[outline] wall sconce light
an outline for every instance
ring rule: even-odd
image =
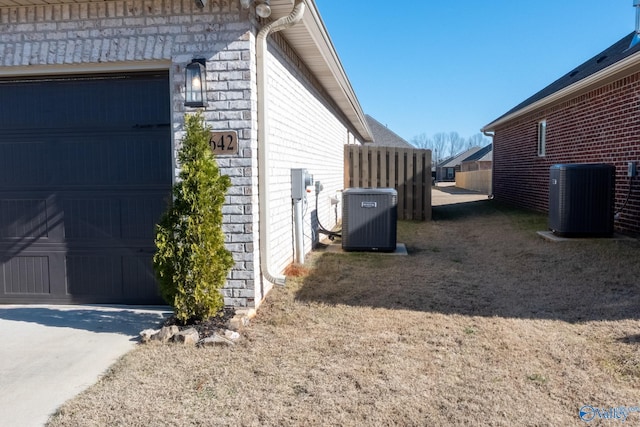
[[[256,5],[255,10],[256,8],[256,13],[259,17],[263,18],[267,18],[271,15],[272,11],[270,5],[270,0],[255,0]],[[254,0],[240,0],[241,7],[244,9],[248,9],[251,5]],[[194,1],[200,1],[196,0]]]
[[[187,65],[185,71],[186,86],[185,95],[185,107],[207,107],[206,97],[206,60],[203,58],[197,58]]]
[[[259,17],[264,18],[268,18],[271,14],[270,0],[256,0],[256,13]]]

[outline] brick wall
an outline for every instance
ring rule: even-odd
[[[324,227],[331,229],[341,218],[341,206],[331,206],[330,198],[337,195],[343,187],[344,173],[344,145],[354,138],[337,113],[337,109],[325,97],[321,87],[282,39],[276,35],[269,47],[269,125],[273,149],[270,156],[272,186],[270,193],[272,210],[269,215],[272,220],[272,259],[274,271],[281,271],[294,261],[293,211],[291,195],[291,168],[306,168],[324,187],[318,196],[318,212],[315,212],[315,190],[308,194],[304,217],[305,251],[311,251],[314,241],[318,241],[316,216]]]
[[[512,204],[544,212],[548,211],[549,167],[559,163],[608,163],[616,166],[616,210],[621,209],[629,192],[629,180],[626,176],[628,161],[640,162],[640,72],[559,104],[514,120],[496,129],[494,140],[494,169],[493,192],[496,199]],[[630,199],[615,224],[617,230],[640,233],[640,179],[636,178],[633,182]],[[537,123],[544,118],[547,123],[546,156],[542,157],[537,156]]]
[[[257,181],[253,171],[257,168],[255,127],[253,122],[255,109],[254,54],[252,49],[253,27],[245,11],[241,11],[237,0],[212,0],[205,9],[197,9],[192,0],[134,0],[39,6],[0,8],[0,66],[2,74],[19,76],[33,74],[53,73],[114,72],[153,68],[168,69],[170,73],[173,123],[173,146],[176,151],[183,136],[184,113],[191,110],[184,108],[184,66],[195,57],[207,58],[208,99],[209,105],[205,113],[207,123],[215,130],[237,130],[239,137],[239,155],[217,159],[222,173],[231,176],[232,184],[224,210],[224,228],[227,246],[233,253],[235,264],[224,292],[226,305],[254,306],[256,275],[254,264],[257,248],[257,219],[252,207],[257,201]],[[176,165],[176,177],[180,168]]]

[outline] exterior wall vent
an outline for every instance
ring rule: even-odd
[[[343,193],[342,248],[346,251],[371,251],[392,252],[396,250],[397,219],[397,191],[392,188],[348,188]]]
[[[549,227],[556,235],[569,237],[590,236],[609,236],[613,234],[614,228],[615,178],[615,166],[606,164],[557,164],[550,167],[549,210]]]

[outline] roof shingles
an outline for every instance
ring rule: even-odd
[[[367,121],[373,137],[373,141],[372,145],[379,146],[388,147],[411,148],[415,148],[415,147],[369,115],[365,115]]]

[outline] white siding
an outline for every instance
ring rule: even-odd
[[[338,205],[337,213],[330,203],[330,198],[336,196],[343,187],[344,151],[343,146],[349,142],[349,132],[343,121],[338,117],[334,108],[321,94],[303,66],[294,66],[300,62],[279,38],[280,43],[271,43],[269,49],[268,81],[269,85],[269,125],[272,148],[270,153],[271,179],[270,199],[272,208],[269,215],[272,220],[272,256],[273,270],[281,271],[294,261],[293,211],[291,196],[291,168],[306,168],[313,176],[315,181],[320,181],[324,188],[318,199],[318,217],[322,225],[330,229],[341,219],[341,209]],[[305,213],[305,252],[311,251],[313,240],[318,241],[317,227],[312,226],[312,217],[315,213],[315,190],[308,195]]]

